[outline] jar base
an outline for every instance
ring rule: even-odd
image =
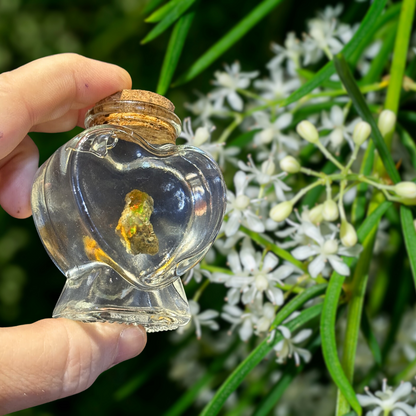
[[[64,318],[86,322],[101,322],[118,323],[143,326],[147,332],[155,332],[173,330],[188,323],[190,319],[189,306],[183,290],[182,282],[178,279],[167,287],[158,290],[148,291],[139,290],[126,281],[112,269],[104,265],[99,265],[88,270],[77,270],[76,274],[72,273],[70,278],[68,278],[53,313],[53,318]]]

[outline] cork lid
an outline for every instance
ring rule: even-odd
[[[181,121],[174,113],[175,107],[171,101],[164,97],[156,93],[143,90],[132,90],[124,89],[113,94],[96,103],[94,107],[87,112],[85,120],[86,127],[90,127],[98,125],[110,124],[128,127],[132,129],[151,144],[161,145],[170,143],[175,144],[180,131]]]
[[[106,102],[115,100],[120,101],[137,101],[150,103],[155,104],[164,108],[172,112],[175,110],[175,107],[171,101],[165,97],[153,92],[144,90],[134,90],[124,89],[113,94],[105,98],[96,104],[101,104]]]

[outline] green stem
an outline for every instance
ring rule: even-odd
[[[196,302],[198,302],[199,299],[205,290],[208,285],[210,284],[210,280],[208,279],[203,282],[203,283],[196,292],[193,297],[193,300]]]
[[[225,129],[219,139],[216,143],[224,143],[228,138],[234,130],[243,120],[244,119],[244,115],[239,114],[235,114],[235,118],[233,122]]]
[[[318,140],[319,141],[315,144],[328,160],[329,160],[335,165],[342,171],[346,168],[326,149],[322,143]]]
[[[403,0],[395,43],[393,57],[390,74],[390,80],[385,103],[385,108],[393,111],[397,116],[399,103],[406,63],[409,44],[416,5],[416,0]],[[391,147],[393,132],[390,132],[385,138],[386,143],[389,148]]]

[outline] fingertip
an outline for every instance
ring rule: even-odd
[[[135,357],[140,354],[143,350],[146,344],[147,340],[147,336],[146,332],[142,326],[134,326],[132,325],[122,330],[120,334],[118,343],[117,350],[112,366],[117,364],[121,362]]]

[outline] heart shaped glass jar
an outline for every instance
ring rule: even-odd
[[[53,317],[62,317],[89,322],[100,321],[141,324],[150,332],[173,329],[186,324],[190,318],[189,306],[179,277],[199,262],[213,243],[221,226],[226,206],[225,187],[221,173],[215,161],[207,154],[198,148],[186,145],[176,146],[175,142],[180,130],[180,119],[173,113],[174,107],[169,100],[154,93],[137,90],[124,90],[99,102],[86,115],[86,130],[61,147],[39,168],[32,191],[32,205],[33,217],[40,237],[51,258],[66,277],[67,281],[53,313]]]

